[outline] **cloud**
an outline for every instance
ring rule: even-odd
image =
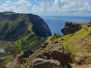
[[[88,2],[87,0],[79,0],[81,1],[77,0],[72,0],[74,1],[70,0],[70,2],[69,0],[67,4],[63,6],[63,11],[67,11],[65,12],[70,11],[80,11],[78,12],[86,11],[90,11],[91,6]]]
[[[52,9],[49,11],[53,10],[53,11],[66,12],[73,12],[71,11],[79,12],[77,11],[82,12],[87,11],[91,11],[91,2],[90,4],[88,0],[54,0],[53,4],[54,5],[50,7],[53,7],[49,9]]]
[[[15,7],[15,12],[25,13],[29,13],[30,11],[31,6],[31,2],[27,0],[19,0],[15,2],[16,8]]]
[[[23,13],[28,13],[30,11],[29,7],[30,9],[31,3],[32,2],[25,0],[18,0],[14,1],[8,0],[4,2],[0,5],[0,11],[11,11]]]
[[[91,1],[89,0],[5,0],[5,2],[4,0],[2,4],[0,4],[0,11],[11,11],[23,13],[37,13],[35,14],[42,13],[40,14],[45,13],[65,13],[69,12],[67,13],[76,12],[88,12],[89,11],[90,13],[91,9]]]
[[[82,12],[91,11],[91,3],[89,3],[89,0],[51,0],[52,2],[52,4],[50,5],[47,3],[50,2],[46,0],[46,2],[42,0],[44,2],[40,2],[40,6],[46,6],[46,8],[44,7],[39,7],[41,8],[45,8],[43,12],[56,13],[69,12]],[[45,3],[46,3],[46,4],[45,5]],[[37,9],[37,6],[36,7]]]
[[[1,5],[0,8],[1,11],[8,11],[11,10],[9,11],[14,10],[15,7],[13,3],[10,2],[12,1],[7,1]]]

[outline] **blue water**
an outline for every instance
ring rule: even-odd
[[[57,33],[61,34],[61,29],[64,27],[65,23],[65,22],[69,22],[80,23],[85,23],[91,20],[91,16],[44,16],[42,17],[48,25],[52,33],[53,35],[53,33]]]

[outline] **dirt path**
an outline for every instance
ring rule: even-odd
[[[80,40],[82,41],[77,44],[79,47],[79,49],[77,53],[76,52],[76,57],[77,63],[81,63],[79,64],[72,64],[72,68],[91,68],[91,35],[89,35],[89,36],[85,38],[82,40]]]
[[[71,68],[91,68],[91,64],[90,64],[78,65],[74,64],[72,65],[73,67]]]

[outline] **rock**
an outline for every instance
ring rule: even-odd
[[[64,35],[75,33],[77,31],[81,29],[81,25],[77,23],[67,22],[66,21],[65,26],[61,31],[63,34]]]
[[[38,51],[38,50],[33,54],[30,56],[28,61],[29,61],[28,67],[29,65],[30,67],[31,68],[64,68],[66,65],[67,68],[71,68],[69,64],[70,62],[70,53],[66,51],[65,50],[63,46],[64,45],[62,45],[58,43],[54,44],[48,48],[52,48],[47,50],[42,50]],[[14,61],[10,64],[9,64],[7,68],[9,68],[9,66],[13,66],[12,65],[14,66],[11,68],[16,68],[18,67],[13,67],[18,65],[17,64],[16,62],[18,62],[18,64],[22,64],[21,61],[21,57],[20,56],[22,55],[18,56],[18,59],[17,57],[15,61]]]
[[[32,68],[64,68],[60,66],[60,62],[56,60],[52,59],[48,60],[41,58],[37,58],[32,61],[32,66],[29,67]]]
[[[65,64],[68,68],[71,68],[69,64],[70,63],[70,53],[69,52],[66,52],[63,46],[57,43],[57,44],[54,44],[53,47],[51,47],[52,48],[41,52],[41,53],[38,53],[38,54],[35,59],[31,59],[32,61],[30,62],[30,65],[34,65],[33,68],[44,68],[45,67],[45,68],[64,68],[65,67]],[[49,62],[46,63],[46,61],[51,61],[52,60],[52,61],[55,61],[56,60],[57,62],[60,63],[60,65],[57,65],[55,66],[55,64],[52,63],[51,65]],[[42,67],[40,67],[42,65]],[[49,67],[47,65],[49,65]],[[53,65],[54,67],[52,67]],[[43,67],[43,66],[45,66]],[[35,60],[36,60],[36,61]],[[34,61],[34,62],[33,61]],[[32,63],[33,62],[33,63]],[[37,63],[36,62],[37,62]],[[34,66],[35,66],[35,67]],[[37,67],[36,66],[37,66]],[[39,67],[38,66],[39,66]],[[47,66],[47,67],[46,66]]]
[[[6,66],[6,68],[17,68],[18,66],[19,63],[20,65],[18,55],[13,61],[8,63]]]

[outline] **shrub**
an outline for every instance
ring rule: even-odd
[[[53,38],[57,38],[61,37],[61,35],[56,33],[54,33],[53,36]]]

